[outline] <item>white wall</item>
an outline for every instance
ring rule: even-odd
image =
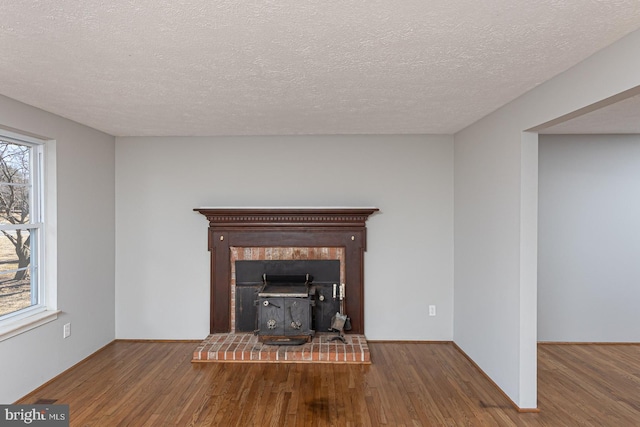
[[[94,352],[114,339],[115,323],[114,314],[115,214],[114,210],[115,190],[114,180],[115,168],[114,163],[115,143],[113,137],[7,98],[0,96],[0,125],[56,139],[57,163],[58,290],[57,295],[58,309],[63,311],[57,320],[7,340],[0,342],[0,359],[2,366],[0,386],[0,403],[11,403]],[[63,324],[71,322],[71,337],[62,340]]]
[[[536,408],[536,331],[537,169],[537,142],[535,136],[523,131],[640,85],[640,31],[636,31],[551,80],[543,84],[455,135],[455,161],[454,278],[454,340],[505,392],[521,408]]]
[[[637,305],[640,300],[640,199],[640,135],[540,135],[539,167],[539,248],[538,265],[538,339],[542,341],[615,342],[640,342],[640,310]]]
[[[382,210],[368,220],[368,250],[365,254],[365,331],[368,339],[423,340],[452,340],[452,290],[453,146],[451,136],[293,136],[289,137],[228,137],[196,138],[180,137],[116,138],[116,241],[116,334],[118,338],[179,339],[202,339],[209,334],[209,259],[206,218],[192,210],[197,207],[230,206],[375,206]],[[437,317],[427,317],[427,304],[437,304]]]

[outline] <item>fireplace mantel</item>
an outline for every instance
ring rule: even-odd
[[[222,333],[230,331],[230,286],[231,276],[230,247],[343,247],[345,251],[345,277],[348,291],[345,300],[345,312],[351,319],[352,333],[364,334],[364,252],[366,248],[366,219],[379,209],[372,207],[360,208],[325,207],[253,208],[219,207],[221,208],[199,208],[193,209],[205,216],[209,222],[208,237],[208,248],[211,254],[210,333]]]
[[[244,227],[259,227],[263,226],[280,227],[302,226],[307,227],[322,227],[329,226],[340,227],[359,226],[364,227],[367,218],[379,209],[375,208],[295,208],[196,208],[195,210],[206,216],[211,226]]]

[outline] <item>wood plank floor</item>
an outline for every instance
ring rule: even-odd
[[[72,426],[429,426],[640,426],[640,345],[539,345],[539,413],[518,413],[504,396],[451,344],[413,343],[370,343],[372,365],[248,364],[191,364],[194,343],[164,343],[114,342],[90,358],[17,403],[33,403],[40,399],[53,399],[70,405]]]

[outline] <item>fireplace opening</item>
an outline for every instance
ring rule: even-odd
[[[256,332],[263,341],[277,341],[282,342],[308,340],[316,332],[327,332],[332,330],[332,317],[339,313],[343,313],[345,308],[341,306],[340,283],[340,260],[236,260],[235,265],[235,332]]]

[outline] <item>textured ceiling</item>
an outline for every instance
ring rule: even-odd
[[[639,27],[640,5],[639,0],[412,0],[400,1],[288,0],[272,1],[158,0],[122,1],[84,0],[28,1],[0,0],[0,93],[117,136],[160,135],[381,134],[410,133],[454,133]]]

